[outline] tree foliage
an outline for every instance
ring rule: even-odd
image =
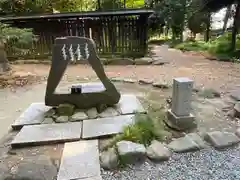
[[[22,28],[21,29],[19,28],[12,27],[6,24],[0,23],[0,41],[6,45],[6,47],[11,47],[12,50],[19,51],[25,51],[29,48],[31,47],[31,43],[38,38],[34,35],[33,34],[32,29]]]
[[[52,12],[52,4],[51,0],[3,0],[1,1],[0,2],[0,8],[2,13],[7,14],[22,15],[26,14],[37,13]]]
[[[6,24],[4,24],[0,23],[0,72],[4,72],[10,70],[10,68],[6,54],[5,49],[9,49],[7,48],[10,47],[12,51],[20,52],[27,52],[32,43],[36,37],[33,34],[31,29],[24,29],[14,28]]]
[[[71,12],[84,11],[88,11],[95,10],[97,6],[97,0],[53,0],[52,3],[52,7],[58,11],[63,12]]]
[[[187,27],[195,34],[203,32],[205,29],[206,31],[208,20],[208,12],[202,11],[201,10],[203,6],[202,1],[203,0],[190,0],[187,9],[188,9],[187,14]]]
[[[203,9],[208,11],[215,12],[219,10],[232,4],[240,2],[240,0],[202,0],[203,4]]]
[[[236,47],[236,37],[238,33],[239,24],[238,20],[240,15],[240,0],[201,0],[204,1],[204,10],[207,11],[211,11],[213,12],[221,9],[221,8],[229,6],[233,4],[236,4],[235,9],[236,9],[234,14],[234,21],[232,31],[231,49],[233,51],[235,51]]]
[[[145,1],[143,0],[125,0],[125,1],[126,3],[126,8],[140,8],[144,7],[145,3]],[[120,0],[123,2],[124,0]]]
[[[144,2],[144,0],[1,0],[0,3],[0,9],[3,14],[12,14],[17,15],[36,14],[53,12],[53,10],[61,12],[91,11],[94,10],[99,9],[99,4],[101,9],[105,10],[110,9],[131,8],[139,8],[144,7],[145,0]]]
[[[159,21],[168,26],[171,27],[173,35],[174,38],[178,36],[181,36],[181,32],[183,31],[185,22],[186,14],[186,8],[187,0],[161,0],[163,1],[159,1],[155,6],[156,18],[160,19],[157,21]]]

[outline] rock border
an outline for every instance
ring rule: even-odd
[[[118,82],[125,83],[134,84],[136,83],[140,85],[148,86],[152,86],[153,88],[165,90],[163,89],[169,89],[172,87],[172,83],[170,83],[164,80],[154,80],[145,78],[141,79],[135,79],[124,77],[126,78],[118,77],[110,77],[110,80],[114,82]],[[221,98],[223,93],[215,89],[211,88],[200,87],[196,86],[197,87],[193,87],[192,92],[196,94],[200,97],[207,99]],[[206,95],[203,94],[207,93],[206,94]],[[232,97],[231,94],[230,97]],[[240,112],[240,107],[239,110]]]
[[[145,57],[133,59],[129,58],[121,58],[115,57],[117,58],[101,58],[101,63],[102,61],[103,65],[148,65],[159,66],[164,65],[169,63],[168,61],[164,61],[161,57]],[[44,60],[30,59],[28,60],[14,60],[10,61],[10,64],[43,64],[47,65],[51,64],[51,60]],[[77,62],[73,62],[69,63],[72,65],[81,64],[88,64],[88,62],[86,61],[81,61]]]
[[[143,85],[150,85],[154,88],[163,89],[167,89],[171,88],[171,86],[168,82],[164,81],[156,81],[149,79],[139,79],[139,80],[128,78],[110,77],[111,81],[116,82],[126,83],[133,84],[138,83],[136,84]]]
[[[168,161],[171,157],[173,153],[182,153],[198,151],[204,149],[213,147],[217,150],[223,150],[229,147],[235,146],[240,143],[240,127],[235,133],[229,132],[219,131],[207,132],[202,138],[201,133],[189,133],[182,137],[175,139],[173,139],[170,143],[166,144],[157,140],[153,140],[149,146],[147,147],[141,144],[123,140],[116,143],[116,145],[105,150],[100,153],[100,162],[101,168],[108,171],[115,170],[120,166],[123,165],[141,163],[148,159],[154,162]]]

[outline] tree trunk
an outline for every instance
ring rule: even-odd
[[[97,9],[100,10],[101,10],[101,4],[100,0],[97,0],[97,7],[98,5]]]
[[[236,36],[238,32],[238,20],[240,9],[240,3],[238,3],[236,7],[236,9],[234,17],[234,21],[232,31],[232,36],[231,47],[231,51],[235,51],[236,47]]]
[[[205,37],[205,41],[208,42],[210,38],[210,34],[211,22],[211,13],[209,12],[207,16],[209,17],[207,17],[206,28]]]
[[[180,33],[180,37],[178,38],[180,38],[180,42],[183,42],[183,31]]]
[[[183,13],[182,11],[183,15],[181,24],[180,28],[181,28],[180,32],[181,30],[180,35],[180,42],[183,42],[183,34],[185,27],[185,22],[187,9],[186,4],[187,6],[187,0],[182,0]]]
[[[10,70],[10,66],[8,61],[5,49],[4,44],[1,40],[0,43],[0,73],[3,73]]]
[[[167,25],[165,29],[165,36],[168,36],[169,32],[169,26]]]
[[[224,22],[222,32],[224,33],[225,32],[227,28],[227,24],[231,13],[231,9],[232,5],[229,5],[227,8],[226,13],[224,18]]]
[[[195,40],[196,40],[196,33],[192,32],[192,39]]]

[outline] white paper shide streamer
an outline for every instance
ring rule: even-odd
[[[73,62],[75,57],[74,56],[72,44],[71,43],[69,50],[70,58],[71,62],[72,60]]]
[[[70,60],[73,61],[75,60],[75,56],[78,61],[82,59],[83,57],[83,55],[81,53],[81,46],[78,44],[76,49],[74,53],[74,51],[75,47],[73,50],[73,45],[71,44],[68,50],[69,56],[70,56]],[[64,60],[67,60],[68,57],[66,48],[66,44],[64,44],[61,50],[62,50],[62,55]],[[84,49],[85,54],[85,58],[88,59],[90,55],[89,52],[88,45],[86,42]]]
[[[85,47],[86,60],[87,59],[88,59],[90,55],[89,53],[88,44],[86,42]]]
[[[66,47],[66,45],[64,43],[62,50],[62,55],[65,61],[66,60],[67,60]]]
[[[78,61],[82,59],[82,57],[80,49],[80,45],[78,44],[75,54],[77,55],[77,59]]]

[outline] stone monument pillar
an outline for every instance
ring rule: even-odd
[[[185,130],[190,129],[196,127],[195,118],[191,113],[191,98],[192,94],[193,82],[191,79],[183,77],[179,77],[181,78],[175,78],[173,81],[173,87],[172,102],[171,109],[169,109],[167,113],[167,117],[168,117],[166,121],[167,125],[177,130]]]

